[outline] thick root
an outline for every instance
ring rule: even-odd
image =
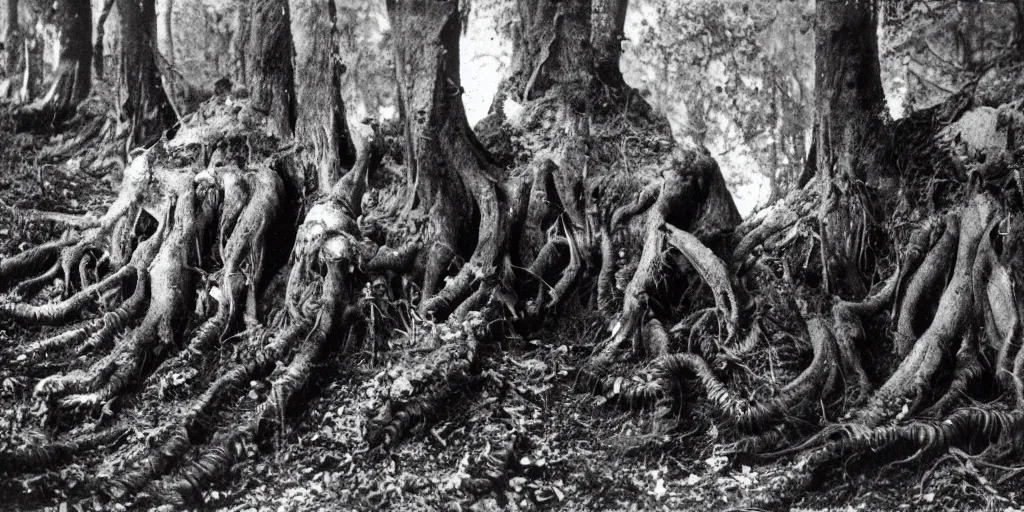
[[[836,342],[824,320],[820,318],[810,318],[807,323],[814,351],[813,361],[800,375],[783,388],[778,396],[764,402],[756,403],[738,397],[717,377],[704,359],[694,354],[687,353],[670,356],[662,362],[665,378],[679,383],[689,374],[694,374],[705,388],[708,398],[719,410],[723,416],[741,430],[751,432],[759,431],[788,415],[799,414],[804,408],[830,393],[838,374]]]
[[[461,326],[451,327],[446,324],[438,326],[440,332],[433,334],[443,340],[453,339],[432,352],[426,357],[412,363],[401,371],[389,372],[395,380],[390,387],[389,401],[370,422],[366,431],[366,439],[370,447],[390,448],[407,436],[415,425],[421,425],[435,414],[443,404],[472,378],[478,349],[477,332],[485,325],[480,313],[472,313]]]
[[[933,318],[937,304],[933,299],[939,297],[946,284],[947,276],[953,263],[959,237],[959,221],[954,215],[945,222],[945,231],[938,243],[934,246],[925,258],[919,269],[913,276],[907,287],[900,310],[897,323],[895,344],[896,352],[901,357],[906,356],[913,344]],[[932,299],[931,303],[924,302]]]
[[[15,256],[8,258],[0,258],[0,290],[6,290],[17,277],[34,274],[51,267],[55,264],[62,248],[79,242],[79,237],[67,237],[61,240],[49,242],[27,250]]]
[[[244,457],[245,453],[239,451],[239,447],[249,444],[263,433],[280,424],[285,408],[289,404],[296,392],[305,386],[311,377],[315,363],[321,358],[327,336],[332,329],[336,297],[331,294],[336,288],[327,286],[332,292],[324,292],[330,305],[319,316],[315,326],[300,346],[297,353],[282,375],[275,380],[266,400],[245,418],[241,426],[221,436],[195,460],[169,481],[158,482],[153,486],[155,496],[162,502],[180,505],[199,502],[202,491],[231,469],[234,463]]]
[[[952,279],[941,297],[934,320],[925,332],[918,338],[911,351],[891,377],[870,399],[866,407],[856,412],[854,416],[857,422],[867,426],[875,426],[906,404],[912,412],[916,411],[931,380],[946,354],[953,352],[951,345],[960,340],[968,324],[973,309],[972,274],[978,246],[996,210],[995,202],[989,197],[978,193],[960,215],[960,232],[957,256]]]
[[[102,294],[118,286],[133,273],[134,269],[125,267],[99,283],[79,292],[70,298],[55,304],[49,304],[38,306],[22,303],[8,303],[0,304],[0,318],[4,316],[22,321],[51,325],[60,324],[69,320],[72,316],[81,312]]]
[[[56,336],[33,343],[26,349],[25,354],[31,356],[38,353],[60,350],[81,343],[76,352],[80,354],[96,348],[104,348],[113,341],[114,336],[128,327],[129,323],[142,311],[148,300],[149,281],[148,274],[145,270],[134,269],[135,273],[135,288],[132,294],[123,304],[113,311],[106,313],[102,317],[88,321],[83,325],[64,332]]]
[[[78,436],[68,441],[22,447],[15,449],[0,451],[0,460],[4,461],[0,468],[0,472],[39,472],[70,461],[74,456],[89,450],[114,443],[127,434],[128,428],[116,427],[97,432]]]
[[[729,280],[729,272],[726,266],[712,251],[693,235],[666,223],[665,228],[668,233],[668,242],[677,249],[710,287],[714,296],[716,306],[725,319],[727,337],[724,345],[729,346],[735,337],[739,324],[739,306],[736,295]]]
[[[169,427],[167,437],[147,457],[134,463],[131,468],[107,482],[104,487],[107,494],[117,497],[128,491],[135,491],[146,487],[153,479],[166,473],[180,457],[184,455],[192,445],[194,439],[200,438],[216,413],[216,407],[233,394],[238,392],[250,381],[266,375],[272,367],[298,340],[309,329],[309,325],[293,325],[278,335],[261,350],[252,356],[246,364],[234,366],[213,382],[195,402],[177,423]]]
[[[890,448],[912,453],[910,460],[916,459],[928,454],[933,454],[978,441],[1004,448],[1003,454],[1007,449],[1019,451],[1022,446],[1021,429],[1024,425],[1024,413],[1017,411],[1004,411],[973,408],[958,409],[945,418],[938,420],[921,420],[906,424],[872,428],[853,425],[839,431],[839,439],[833,440],[807,454],[798,466],[800,470],[789,484],[798,489],[805,488],[819,471],[831,462],[841,458],[864,453],[877,453]]]

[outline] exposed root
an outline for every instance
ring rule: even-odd
[[[599,310],[606,313],[611,311],[613,300],[612,292],[614,283],[615,265],[616,256],[610,228],[606,222],[601,222],[599,227],[601,260],[601,266],[598,277],[597,290],[597,302]]]
[[[56,262],[61,250],[65,247],[79,242],[79,237],[66,237],[60,240],[48,242],[37,247],[31,248],[17,255],[7,258],[0,258],[0,291],[8,288],[14,279],[28,275],[32,275],[47,268],[52,268]]]
[[[576,229],[571,226],[571,222],[566,222],[566,217],[562,216],[561,226],[565,232],[568,243],[570,259],[568,266],[563,271],[562,276],[550,291],[550,300],[547,305],[547,309],[553,309],[561,302],[571,286],[578,278],[583,269],[583,261],[581,255],[581,247],[576,235]]]
[[[945,417],[953,408],[966,401],[968,388],[971,383],[985,373],[980,356],[977,337],[973,335],[968,335],[957,352],[955,366],[952,381],[945,393],[931,406],[922,414],[936,418]]]
[[[81,435],[67,441],[50,443],[43,445],[33,445],[0,451],[0,459],[3,463],[0,467],[0,472],[39,472],[70,461],[75,455],[107,445],[114,443],[127,434],[128,429],[123,427],[115,427],[98,432]]]
[[[84,325],[79,326],[52,337],[32,343],[25,349],[25,354],[30,356],[37,353],[60,350],[81,343],[76,352],[80,354],[96,348],[106,348],[117,333],[127,328],[129,323],[137,316],[148,301],[149,279],[147,271],[126,267],[135,271],[135,288],[131,296],[121,305],[113,311],[106,313],[102,317],[87,321]]]
[[[733,250],[733,254],[744,257],[742,268],[748,268],[757,260],[758,254],[757,249],[770,245],[765,242],[786,230],[795,229],[798,223],[803,219],[809,218],[816,205],[816,195],[819,187],[813,182],[801,188],[792,192],[782,201],[758,213],[756,217],[749,219],[740,226],[736,234],[739,239],[736,246]]]
[[[925,327],[930,324],[934,316],[938,298],[945,287],[949,271],[952,267],[959,236],[959,222],[955,216],[950,216],[945,223],[945,231],[936,245],[931,249],[918,270],[914,274],[907,287],[902,302],[897,322],[895,343],[896,353],[903,358],[909,352],[914,342],[923,332]]]
[[[656,375],[658,371],[646,376],[641,372],[631,377],[619,375],[603,375],[585,368],[579,371],[574,386],[577,391],[602,396],[614,405],[627,410],[653,409],[666,397],[668,381]],[[654,368],[660,370],[660,366],[655,363]]]
[[[716,375],[704,359],[694,354],[685,353],[669,356],[662,363],[665,378],[680,382],[692,373],[697,377],[705,389],[710,400],[727,420],[743,431],[759,431],[788,415],[797,414],[831,392],[838,373],[836,343],[824,320],[820,318],[810,318],[807,323],[814,351],[814,357],[809,367],[781,390],[779,395],[763,402],[752,402],[736,396]]]
[[[126,267],[106,278],[102,281],[90,287],[59,303],[38,306],[22,303],[6,303],[0,304],[0,317],[4,316],[22,321],[49,325],[60,324],[69,320],[72,316],[81,312],[89,305],[98,299],[100,295],[118,286],[135,271]]]
[[[665,236],[661,229],[665,218],[651,215],[647,223],[644,245],[637,268],[625,291],[620,319],[613,325],[610,338],[596,348],[591,364],[597,368],[610,362],[623,344],[637,335],[647,308],[648,294],[653,288],[663,262],[663,247]]]
[[[382,273],[387,271],[398,272],[404,272],[409,271],[412,267],[415,259],[421,251],[421,243],[417,240],[413,240],[395,249],[390,249],[384,246],[380,247],[376,255],[369,261],[363,265],[362,270],[369,273]]]
[[[296,354],[283,373],[274,382],[266,400],[246,416],[240,428],[234,428],[215,439],[213,445],[172,479],[156,483],[153,488],[160,501],[174,504],[195,503],[201,495],[201,491],[230,469],[235,462],[246,454],[239,449],[257,439],[260,435],[276,426],[280,427],[285,408],[290,402],[294,394],[306,385],[312,374],[314,365],[321,357],[328,334],[332,329],[339,299],[343,298],[341,271],[334,269],[324,286],[323,307],[312,330],[301,344]]]
[[[782,422],[763,432],[744,437],[731,444],[725,449],[725,453],[736,454],[763,454],[782,449],[791,444],[797,437],[798,430],[794,426],[792,422]]]
[[[684,257],[710,287],[714,296],[715,303],[721,315],[725,318],[726,330],[725,346],[729,346],[735,337],[739,324],[739,306],[736,296],[729,279],[729,272],[725,265],[712,251],[693,235],[666,223],[665,228],[668,233],[668,240]]]
[[[501,447],[482,456],[480,463],[469,471],[469,478],[464,479],[461,484],[461,489],[474,496],[481,496],[503,489],[514,475],[522,471],[521,456],[527,448],[528,438],[522,434],[517,432],[513,434],[513,439]]]
[[[473,312],[461,326],[437,325],[438,332],[431,334],[444,341],[444,345],[434,350],[426,357],[414,362],[400,372],[391,372],[394,380],[389,387],[388,401],[371,421],[366,430],[366,439],[370,447],[380,447],[389,448],[407,436],[415,425],[421,425],[434,414],[444,403],[473,377],[478,347],[477,334],[484,324],[482,316]]]
[[[912,453],[910,460],[948,450],[954,447],[964,447],[973,442],[981,442],[1006,449],[1011,448],[1018,451],[1024,443],[1020,433],[1024,420],[1024,414],[1020,411],[1004,411],[974,408],[958,409],[941,420],[920,420],[905,424],[871,428],[852,425],[840,431],[839,439],[833,440],[809,453],[798,466],[799,470],[789,484],[798,489],[805,488],[819,471],[832,461],[852,455],[869,452],[876,453],[888,449],[898,449]]]
[[[250,381],[268,373],[274,364],[287,353],[309,327],[304,324],[293,325],[280,333],[248,359],[246,363],[233,366],[213,382],[177,422],[167,428],[167,435],[158,443],[158,448],[151,451],[148,456],[132,464],[131,468],[113,478],[104,485],[105,493],[118,497],[128,492],[144,488],[155,478],[164,475],[191,446],[195,440],[201,438],[216,413],[216,407]]]
[[[733,343],[739,321],[739,305],[733,292],[725,265],[704,243],[710,240],[721,241],[741,220],[716,163],[706,153],[691,151],[684,153],[674,168],[664,171],[661,179],[645,188],[633,202],[616,210],[612,216],[611,227],[646,210],[643,248],[635,271],[625,290],[621,315],[612,325],[610,337],[596,347],[591,363],[595,368],[609,363],[627,340],[634,340],[633,347],[642,346],[636,341],[644,322],[650,294],[660,276],[665,257],[664,246],[667,237],[711,288],[718,308],[725,317],[727,336],[725,346]],[[610,262],[605,261],[603,273],[607,283]],[[610,252],[610,247],[604,246],[604,253]],[[606,283],[604,296],[608,297]]]
[[[854,416],[857,422],[869,426],[873,426],[890,417],[903,405],[907,405],[912,413],[918,409],[924,393],[945,355],[952,352],[954,343],[961,339],[968,324],[973,307],[972,274],[978,246],[996,210],[994,202],[990,197],[977,193],[960,215],[959,226],[960,233],[956,261],[952,279],[941,297],[933,322],[917,340],[911,351],[888,381],[871,397],[866,407],[857,411]]]

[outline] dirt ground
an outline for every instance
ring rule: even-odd
[[[334,355],[323,362],[301,405],[290,412],[284,428],[258,446],[247,447],[252,456],[236,466],[234,476],[203,496],[207,509],[236,511],[377,510],[1015,510],[1024,505],[1018,489],[1024,472],[981,467],[956,454],[910,463],[836,469],[810,494],[768,505],[775,478],[785,473],[792,461],[737,460],[720,454],[725,443],[708,416],[709,410],[694,397],[682,411],[630,410],[614,398],[574,392],[577,369],[590,351],[600,318],[576,318],[534,339],[510,338],[501,345],[482,349],[483,374],[448,404],[446,412],[390,453],[368,451],[363,435],[369,403],[381,390],[377,377],[391,370],[385,360],[367,352],[344,361]],[[8,255],[55,237],[61,228],[52,222],[27,219],[25,208],[70,213],[102,212],[111,199],[118,176],[91,176],[74,161],[48,162],[44,151],[60,140],[0,131],[0,255]],[[12,474],[0,481],[0,510],[132,510],[144,507],[132,501],[105,501],[92,495],[90,485],[136,454],[116,444],[42,474]],[[44,331],[0,321],[0,447],[46,439],[50,434],[30,393],[38,378],[74,361],[41,361],[28,365],[18,359],[18,348]],[[146,428],[179,403],[138,391],[110,407],[120,414],[80,418],[83,424],[131,420],[131,435],[147,435]],[[240,411],[253,407],[268,385],[254,381],[249,396],[233,406]],[[204,376],[170,374],[171,387],[203,380]],[[231,358],[231,342],[224,342],[219,358]],[[216,372],[217,362],[194,371]]]

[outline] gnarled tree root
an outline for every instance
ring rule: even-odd
[[[390,385],[389,400],[367,426],[366,439],[371,448],[379,447],[390,448],[407,436],[411,428],[434,416],[447,399],[459,392],[473,377],[478,347],[477,335],[484,326],[484,321],[481,313],[471,313],[461,325],[442,324],[438,326],[440,340],[451,339],[425,357],[402,365],[403,371],[392,372],[396,378],[401,377],[398,385]]]
[[[81,435],[67,441],[49,443],[42,445],[33,445],[0,451],[0,459],[3,463],[0,467],[0,472],[38,472],[70,461],[75,455],[107,445],[114,443],[127,434],[128,429],[123,427],[114,427],[97,432]]]
[[[959,224],[959,240],[953,277],[943,293],[933,321],[917,340],[912,349],[895,372],[878,391],[873,394],[866,406],[854,413],[855,422],[867,426],[875,426],[895,413],[906,404],[911,414],[918,410],[924,397],[923,392],[929,385],[946,354],[951,353],[967,328],[973,309],[972,277],[978,246],[997,208],[991,197],[976,193],[960,215]]]
[[[955,411],[941,420],[919,420],[912,423],[870,428],[852,424],[838,431],[838,439],[832,440],[808,453],[797,466],[798,470],[787,484],[793,489],[802,489],[809,485],[818,472],[830,462],[851,455],[880,452],[889,448],[911,453],[911,459],[916,459],[928,454],[936,454],[954,447],[963,447],[976,442],[1001,448],[1002,454],[1019,451],[1022,445],[1021,430],[1024,425],[1024,412],[973,408],[964,408]]]
[[[297,392],[306,385],[312,374],[315,363],[321,358],[327,336],[332,330],[339,292],[340,272],[334,271],[334,284],[327,284],[324,288],[325,307],[321,310],[313,327],[284,371],[273,383],[267,398],[244,418],[241,425],[216,436],[209,447],[205,448],[199,457],[172,477],[156,482],[151,487],[151,492],[159,501],[178,505],[201,502],[201,492],[230,469],[235,462],[245,457],[244,446],[252,442],[275,426],[280,427],[285,408]]]
[[[662,363],[666,379],[679,383],[689,374],[695,375],[706,390],[709,399],[726,419],[742,431],[757,432],[788,416],[800,414],[807,406],[815,404],[817,400],[826,396],[833,390],[838,377],[837,350],[836,342],[824,320],[820,318],[810,318],[807,322],[814,353],[813,361],[801,374],[783,388],[778,396],[762,402],[752,402],[738,397],[717,377],[704,359],[694,354],[686,353],[669,356]]]

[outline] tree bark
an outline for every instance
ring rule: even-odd
[[[419,211],[429,215],[428,257],[422,290],[421,311],[445,315],[473,281],[487,282],[500,268],[509,237],[508,195],[501,190],[503,179],[470,129],[465,115],[459,69],[460,20],[457,1],[439,2],[435,0],[387,0],[387,9],[392,21],[400,99],[405,118],[407,165],[412,168],[416,189],[414,204]],[[477,237],[472,256],[449,286],[438,292],[438,287],[457,251],[466,254],[465,242],[475,230]],[[482,284],[475,297],[485,290]],[[474,226],[474,217],[480,222]]]
[[[592,0],[517,0],[519,18],[513,29],[513,53],[510,71],[499,85],[492,107],[492,112],[501,109],[507,98],[522,103],[544,97],[553,99],[557,110],[557,128],[551,132],[556,139],[552,145],[554,152],[550,157],[559,168],[552,176],[561,204],[574,226],[586,229],[583,180],[587,165],[594,63],[591,35]]]
[[[867,290],[857,264],[865,253],[864,241],[873,211],[867,189],[890,189],[892,182],[882,149],[885,103],[880,76],[876,32],[875,2],[871,0],[821,0],[816,6],[816,170],[821,188],[822,254],[825,265],[825,283],[841,295],[860,294]]]
[[[305,147],[305,151],[301,157],[307,169],[306,176],[314,172],[317,190],[324,192],[328,191],[341,174],[342,168],[350,168],[355,160],[355,150],[349,138],[344,106],[341,97],[341,72],[335,39],[336,7],[333,0],[290,0],[292,37],[295,48],[295,76],[297,101],[303,106],[298,112],[295,128],[295,136]]]
[[[513,50],[510,70],[499,86],[492,110],[507,98],[523,102],[543,96],[548,90],[558,87],[563,91],[577,90],[576,97],[584,100],[588,92],[593,55],[591,48],[591,0],[516,0],[519,18],[513,28]]]
[[[173,32],[173,10],[174,4],[173,0],[164,0],[162,21],[163,29],[165,36],[165,44],[162,52],[167,62],[172,66],[175,64],[175,54]]]
[[[621,55],[621,43],[625,38],[624,29],[629,0],[596,0],[594,3],[591,41],[594,51],[594,61],[595,77],[603,83],[612,87],[622,87],[626,85],[619,67],[619,63]]]
[[[18,13],[18,0],[4,0],[4,64],[6,74],[12,74],[18,68],[21,52],[19,51],[21,47],[21,36],[19,28]]]
[[[90,0],[65,0],[57,3],[56,19],[60,32],[60,56],[55,78],[51,87],[47,93],[41,100],[40,111],[55,121],[68,116],[78,104],[88,96],[91,86],[92,47],[91,43],[92,27],[92,9]]]
[[[96,37],[93,49],[93,54],[95,73],[97,79],[103,79],[105,72],[105,62],[104,58],[105,54],[104,46],[105,30],[105,25],[116,0],[105,0],[96,27]]]
[[[121,22],[123,79],[127,93],[123,109],[125,120],[132,125],[129,146],[147,145],[157,139],[166,131],[173,130],[177,117],[162,86],[160,72],[156,62],[155,45],[155,0],[118,0],[118,10]]]
[[[239,83],[244,84],[248,84],[246,48],[249,38],[251,11],[250,2],[247,0],[242,0],[236,3],[237,27],[237,31],[233,34],[230,45],[232,56],[237,67],[237,78]]]
[[[289,137],[293,134],[296,118],[296,101],[294,91],[292,56],[293,49],[290,30],[288,0],[255,0],[250,5],[250,27],[246,53],[250,95],[253,108],[270,116],[271,133],[282,139]]]
[[[1024,54],[1024,0],[1014,0],[1015,17],[1016,43],[1018,53]]]

